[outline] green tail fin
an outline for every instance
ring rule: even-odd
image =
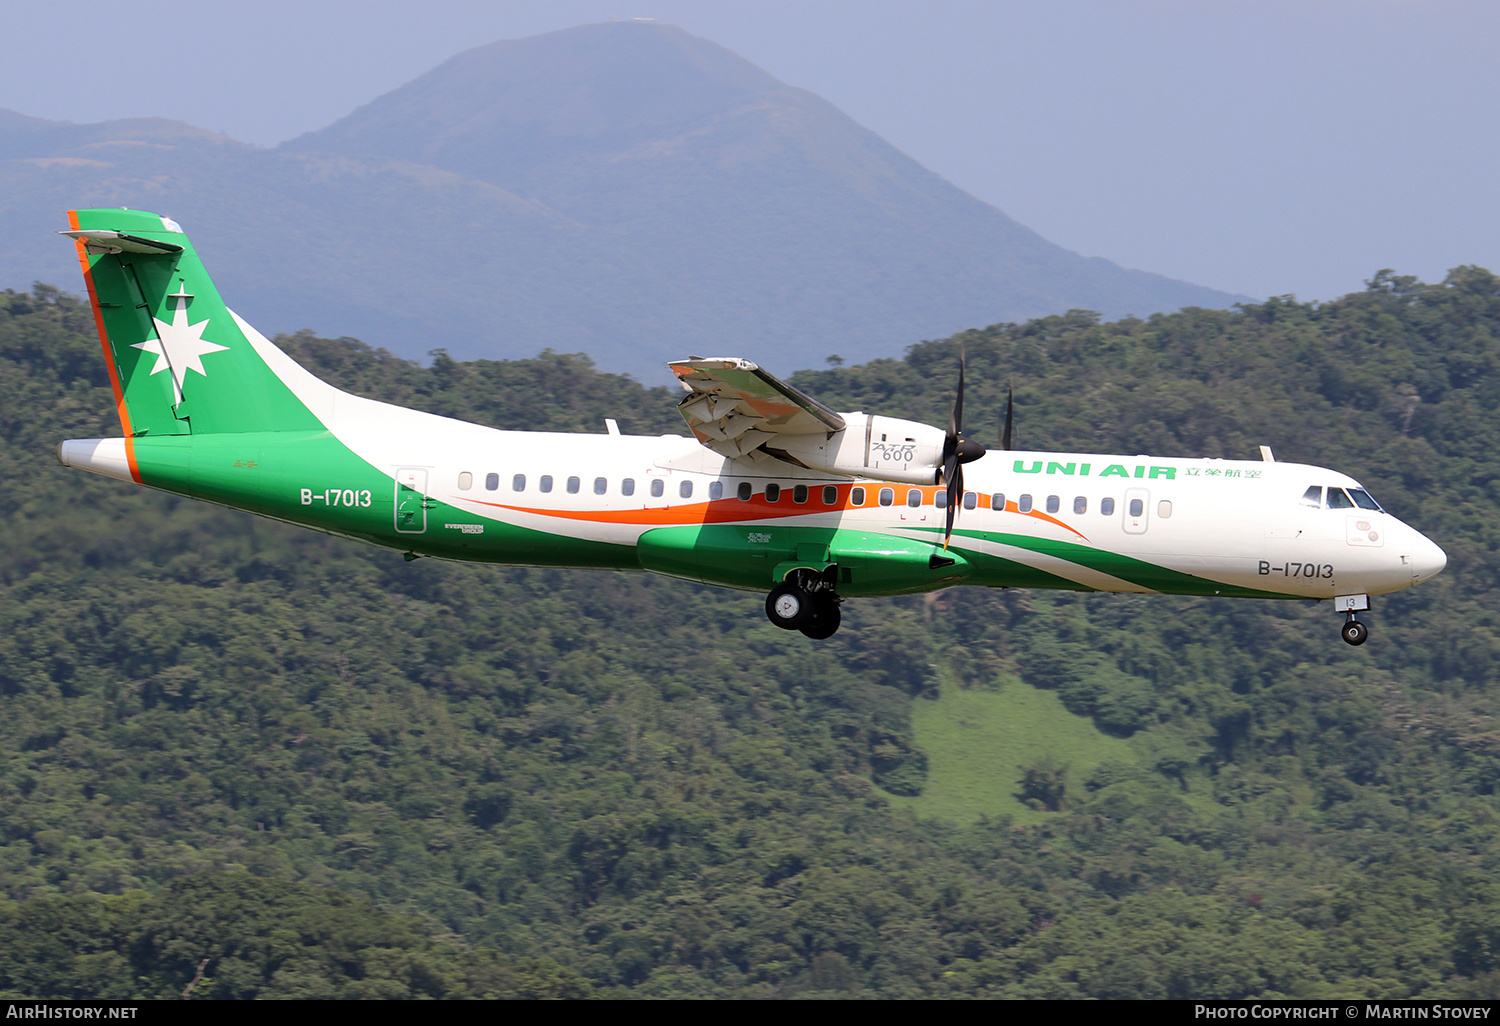
[[[323,426],[268,365],[249,338],[257,333],[227,309],[181,228],[171,219],[143,211],[120,209],[94,209],[69,212],[70,236],[75,240],[114,388],[123,434],[130,437],[256,431],[315,430]]]

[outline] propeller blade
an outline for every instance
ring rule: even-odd
[[[966,358],[961,352],[959,381],[953,409],[950,414],[949,434],[956,439],[962,436],[964,383]]]
[[[958,504],[963,494],[963,476],[962,465],[954,455],[952,473],[948,483],[947,494],[946,525],[943,549],[947,550],[956,520]]]
[[[964,372],[965,358],[961,352],[959,381],[954,403],[950,409],[950,415],[943,448],[942,457],[945,470],[945,482],[950,459],[957,450],[962,433],[962,414],[964,383]]]
[[[1001,450],[1010,450],[1012,446],[1012,431],[1014,390],[1012,381],[1009,385],[1009,391],[1006,414],[1000,444]]]
[[[966,364],[966,355],[961,351],[959,380],[954,403],[950,411],[949,423],[943,446],[942,479],[946,489],[946,524],[944,540],[944,550],[948,548],[957,515],[957,508],[964,494],[962,464],[980,458],[986,453],[982,444],[964,438],[962,426],[964,384]]]

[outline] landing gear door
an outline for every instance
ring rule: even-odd
[[[419,534],[426,531],[426,497],[427,471],[423,468],[399,468],[395,478],[395,528],[398,533]]]
[[[1125,489],[1124,500],[1123,530],[1128,534],[1144,534],[1147,530],[1149,518],[1149,490],[1138,488]]]

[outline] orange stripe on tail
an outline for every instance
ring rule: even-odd
[[[109,341],[100,306],[84,239],[74,239],[75,244],[98,333],[116,404],[117,413],[124,438],[128,464],[132,477],[136,483],[142,483],[133,448],[133,434],[116,363]],[[76,231],[81,229],[76,211],[68,211],[68,217],[71,229]]]

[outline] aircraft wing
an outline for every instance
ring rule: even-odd
[[[769,459],[771,455],[763,450],[766,443],[783,436],[829,436],[845,428],[844,418],[812,397],[782,381],[750,361],[734,358],[692,358],[668,363],[688,394],[677,406],[695,437],[706,447],[728,458]]]

